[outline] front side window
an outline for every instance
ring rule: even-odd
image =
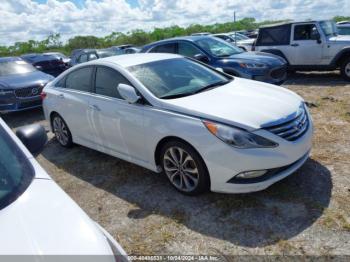
[[[319,34],[317,28],[315,24],[304,24],[302,25],[296,25],[294,28],[294,40],[298,41],[299,40],[315,40],[319,39]]]
[[[20,60],[18,61],[12,61],[4,62],[0,62],[0,76],[15,75],[19,74],[23,74],[33,72],[38,70],[30,64],[24,61]]]
[[[23,153],[13,141],[11,138],[0,124],[0,209],[1,209],[9,205],[16,200],[19,196],[23,194],[30,184],[34,177],[34,170],[32,166],[26,158]]]
[[[159,45],[153,48],[152,48],[150,52],[153,53],[176,53],[176,44],[174,43],[168,43],[170,44],[165,44]]]
[[[93,68],[91,67],[83,67],[72,72],[66,77],[65,86],[67,89],[78,90],[78,91],[91,92],[91,78],[93,70]]]
[[[130,85],[130,83],[125,77],[115,70],[110,68],[104,67],[98,67],[96,71],[95,91],[97,95],[98,94],[114,98],[117,98],[122,99],[117,89],[118,85],[121,83]]]
[[[199,54],[203,54],[198,48],[193,45],[189,43],[183,42],[179,42],[178,45],[178,54],[189,57],[194,57],[194,56]]]
[[[129,67],[128,70],[148,89],[158,98],[168,99],[191,95],[197,93],[206,88],[222,85],[230,81],[231,79],[205,66],[186,58],[177,58],[173,59],[170,59],[147,63]]]
[[[79,58],[79,60],[78,58],[79,63],[87,62],[88,60],[87,54],[82,54]]]
[[[212,55],[218,57],[226,57],[244,52],[241,49],[234,46],[222,40],[208,37],[209,38],[198,39],[200,40],[195,41],[196,43],[197,44],[207,52]]]

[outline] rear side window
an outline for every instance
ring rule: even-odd
[[[98,59],[97,55],[94,53],[90,53],[89,56],[88,61],[89,59],[89,61]]]
[[[166,44],[155,46],[157,47],[152,48],[150,52],[153,53],[176,53],[176,44],[174,43],[168,43],[170,44]]]
[[[91,67],[83,67],[72,72],[66,77],[65,86],[68,89],[79,90],[77,91],[91,92],[91,78],[93,70],[93,68]]]
[[[117,89],[117,86],[121,83],[131,85],[130,83],[125,77],[115,70],[110,68],[104,67],[97,67],[96,74],[95,86],[95,90],[96,94],[107,96],[109,97],[122,99]]]
[[[304,24],[302,25],[296,25],[294,28],[294,40],[316,40],[319,38],[319,34],[317,28],[315,24]]]
[[[258,46],[281,45],[289,45],[290,41],[291,25],[287,24],[289,25],[284,25],[273,27],[267,28],[263,28],[259,30],[259,33],[256,45]]]
[[[178,45],[178,54],[189,57],[193,57],[198,54],[203,54],[198,48],[193,45],[189,43],[184,42],[180,42]]]

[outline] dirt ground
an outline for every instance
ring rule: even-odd
[[[337,72],[325,73],[295,73],[284,86],[300,94],[309,104],[315,127],[312,155],[303,167],[293,175],[264,191],[256,193],[236,195],[209,193],[198,197],[187,197],[176,192],[168,183],[166,178],[129,163],[80,146],[69,149],[61,148],[50,132],[50,140],[44,151],[37,159],[58,184],[95,220],[110,232],[119,242],[129,254],[176,254],[251,255],[260,254],[279,255],[284,254],[333,255],[350,254],[350,84],[342,80]],[[40,123],[47,125],[40,109],[26,112],[3,115],[4,120],[14,129],[25,124]]]

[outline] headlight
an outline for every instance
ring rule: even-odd
[[[274,142],[262,137],[246,131],[236,128],[208,121],[202,121],[206,127],[210,132],[221,140],[230,145],[234,147],[243,149],[250,148],[269,148],[278,146],[278,144]]]
[[[244,68],[253,69],[264,69],[268,67],[264,64],[260,63],[240,63],[239,65]]]

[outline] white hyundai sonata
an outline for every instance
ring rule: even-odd
[[[39,153],[47,140],[46,132],[43,127],[34,125],[17,130],[18,136],[27,147],[25,147],[0,118],[0,253],[1,261],[46,261],[49,255],[65,255],[63,260],[53,257],[51,261],[79,261],[68,255],[84,255],[85,261],[127,261],[126,254],[119,244],[100,226],[89,218],[77,205],[45,172],[27,149],[34,153]],[[89,260],[86,255],[94,255],[95,259]],[[16,255],[21,257],[4,257],[4,255]]]
[[[261,190],[293,173],[306,161],[310,152],[313,128],[311,118],[302,98],[287,89],[259,82],[232,77],[196,61],[176,55],[166,54],[136,54],[111,57],[90,62],[71,68],[46,86],[42,95],[45,114],[57,139],[62,146],[69,147],[76,143],[114,156],[166,175],[173,186],[182,193],[194,195],[210,189],[217,192],[243,193]]]

